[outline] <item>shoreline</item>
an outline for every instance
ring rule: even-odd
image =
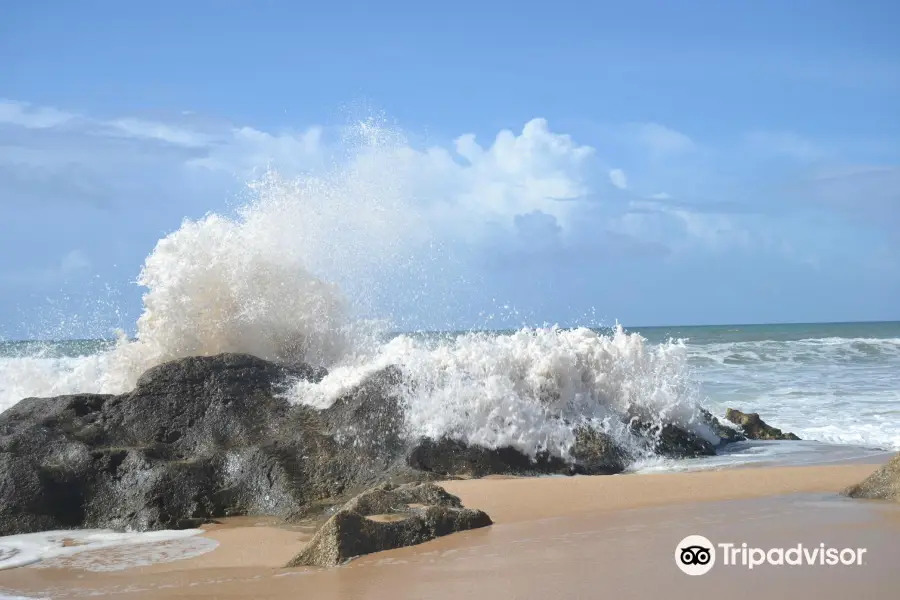
[[[497,523],[539,519],[588,512],[602,512],[670,505],[759,498],[789,494],[838,492],[848,486],[863,480],[884,462],[874,462],[820,466],[783,466],[773,467],[748,465],[737,468],[680,472],[642,473],[596,476],[517,478],[490,478],[439,482],[447,491],[460,497],[464,505],[479,508],[489,514]],[[527,504],[519,500],[524,497],[528,498]]]
[[[491,478],[449,481],[440,484],[470,507],[485,510],[495,522],[490,528],[453,534],[424,544],[361,557],[335,569],[283,569],[283,565],[300,550],[313,531],[307,526],[283,524],[268,518],[244,517],[205,527],[201,537],[216,543],[216,548],[194,557],[116,571],[98,572],[76,568],[80,561],[0,571],[0,593],[35,598],[72,598],[95,594],[108,598],[154,599],[176,597],[295,598],[300,585],[306,598],[507,597],[512,593],[521,597],[554,597],[536,577],[542,572],[556,573],[563,596],[579,596],[587,582],[605,578],[652,593],[649,586],[669,591],[694,588],[697,580],[676,571],[671,547],[688,526],[722,534],[730,528],[745,528],[742,535],[778,539],[793,528],[797,540],[830,537],[851,545],[868,544],[870,564],[859,567],[870,575],[878,570],[873,589],[900,585],[900,576],[878,565],[897,551],[900,538],[900,505],[844,499],[837,492],[862,480],[879,467],[877,462],[823,466],[763,467],[693,472],[533,478]],[[641,561],[615,557],[616,546],[659,554],[662,564],[649,566],[654,573],[641,575]],[[821,599],[844,587],[820,584],[814,572],[805,577]],[[593,555],[606,557],[607,564],[581,565]],[[765,578],[741,572],[757,588]],[[486,582],[487,568],[497,576]]]

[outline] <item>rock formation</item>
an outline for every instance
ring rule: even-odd
[[[87,395],[24,399],[0,415],[0,535],[41,530],[81,527],[135,528],[139,530],[192,527],[205,520],[232,515],[265,514],[290,519],[304,514],[310,507],[342,497],[393,475],[403,479],[402,469],[390,471],[393,437],[382,437],[378,448],[340,443],[334,432],[356,426],[350,419],[360,418],[367,426],[397,418],[388,405],[369,410],[365,419],[359,414],[364,403],[351,394],[324,412],[290,404],[275,393],[287,377],[319,378],[323,373],[304,367],[284,368],[248,355],[227,354],[178,360],[155,367],[141,377],[134,391],[121,396]],[[356,395],[382,390],[391,384],[391,373],[378,373]]]
[[[482,511],[464,508],[459,499],[432,483],[397,485],[383,484],[360,494],[341,507],[317,532],[305,548],[289,563],[286,567],[307,566],[332,567],[360,555],[419,544],[455,532],[488,526],[492,524],[490,517]]]
[[[744,434],[748,439],[757,440],[800,440],[799,437],[792,433],[784,433],[779,429],[766,424],[757,413],[744,413],[738,410],[729,408],[726,412],[726,419],[740,426]]]
[[[249,355],[226,354],[175,360],[150,369],[138,381],[134,391],[120,395],[79,394],[52,398],[27,398],[0,414],[0,535],[82,527],[127,528],[142,530],[194,527],[209,520],[235,515],[268,515],[290,520],[308,516],[381,482],[403,483],[488,475],[605,474],[621,472],[636,457],[602,430],[578,426],[570,461],[544,453],[532,458],[513,448],[482,448],[451,439],[409,439],[395,386],[404,384],[401,371],[392,366],[375,373],[323,410],[289,403],[279,392],[293,379],[321,380],[325,371],[302,365],[278,365]],[[715,454],[716,445],[674,425],[634,419],[621,424],[632,432],[637,448],[679,458]],[[717,424],[732,441],[736,432],[701,414],[713,432]]]

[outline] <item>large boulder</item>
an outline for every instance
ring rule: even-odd
[[[385,388],[397,375],[379,372],[328,410],[319,411],[303,406],[293,406],[278,393],[290,378],[319,379],[324,372],[304,366],[283,367],[248,355],[225,354],[216,356],[186,358],[157,366],[143,375],[132,392],[118,396],[85,394],[50,398],[26,398],[0,415],[0,535],[42,530],[81,527],[135,528],[139,530],[191,527],[208,520],[233,515],[267,514],[289,519],[304,515],[311,507],[337,502],[347,495],[390,477],[391,455],[398,455],[397,441],[389,435],[368,437],[368,444],[357,443],[360,438],[341,435],[353,427],[374,424],[374,418],[360,420],[363,412],[376,413],[379,406],[396,422],[396,409],[385,404]]]
[[[853,498],[890,500],[896,502],[900,501],[900,453],[863,481],[844,490],[843,494]]]
[[[346,503],[316,533],[304,549],[286,565],[287,567],[308,566],[331,567],[361,555],[418,544],[455,532],[484,527],[492,524],[490,517],[482,511],[463,507],[459,499],[433,483],[397,485],[384,484],[363,493]]]
[[[769,425],[763,421],[757,413],[744,413],[736,409],[728,408],[725,415],[727,420],[741,427],[741,429],[746,437],[753,440],[787,440],[800,441],[799,437],[792,433],[784,433],[779,429]]]

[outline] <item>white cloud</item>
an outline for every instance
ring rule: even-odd
[[[419,155],[419,159],[440,161],[447,169],[445,177],[463,183],[456,200],[464,208],[486,217],[497,216],[507,219],[538,210],[555,217],[564,227],[573,208],[569,201],[584,197],[590,191],[586,179],[588,162],[594,153],[593,148],[576,144],[570,136],[552,133],[545,119],[534,119],[526,124],[519,135],[507,130],[500,132],[488,148],[478,146],[473,136],[464,136],[456,141],[457,153],[468,161],[469,165],[460,165],[454,161],[444,162],[441,152],[435,149]]]
[[[215,171],[244,174],[258,168],[263,168],[270,164],[291,165],[299,169],[306,169],[323,158],[322,129],[318,127],[313,127],[305,131],[275,135],[248,127],[233,128],[224,140],[206,147],[207,152],[201,157],[189,160],[186,164],[190,167]]]
[[[634,126],[633,134],[637,142],[655,155],[673,155],[688,152],[695,149],[696,145],[690,137],[675,130],[656,123],[643,123]]]
[[[701,241],[714,250],[722,250],[731,247],[748,248],[752,242],[750,232],[736,222],[733,216],[713,213],[703,213],[680,209],[675,209],[667,212],[682,222],[688,237]]]
[[[556,224],[564,237],[589,214],[595,227],[634,237],[638,241],[657,244],[692,243],[711,249],[751,245],[740,217],[682,208],[669,204],[670,196],[661,191],[627,207],[622,198],[634,195],[625,168],[602,169],[593,147],[577,143],[571,136],[553,132],[545,119],[532,119],[518,131],[503,130],[485,144],[471,134],[460,135],[447,146],[416,147],[407,142],[401,132],[366,121],[341,139],[328,129],[314,126],[300,131],[268,132],[246,126],[202,123],[196,115],[181,115],[176,123],[128,117],[100,119],[54,109],[0,100],[0,170],[0,192],[22,196],[80,197],[99,206],[131,201],[134,195],[152,190],[155,202],[183,203],[185,190],[212,190],[218,195],[226,187],[247,179],[253,171],[272,166],[288,178],[316,167],[344,169],[342,194],[379,197],[372,210],[354,214],[338,210],[327,218],[357,220],[360,231],[368,221],[398,222],[444,231],[455,239],[489,238],[501,228],[514,235],[518,216],[540,214]],[[630,141],[640,143],[646,158],[662,159],[697,148],[689,136],[653,122],[632,127]],[[628,171],[638,182],[652,180],[652,172],[628,165]],[[598,174],[621,191],[604,198],[604,185],[595,185]],[[402,219],[390,217],[390,211],[411,213]],[[208,200],[200,194],[196,202],[208,210]],[[603,211],[584,212],[589,204]],[[79,264],[75,255],[67,264]]]
[[[38,286],[59,284],[64,281],[83,277],[90,272],[92,264],[88,256],[81,249],[75,249],[62,256],[57,264],[49,267],[36,267],[20,269],[15,271],[0,274],[0,283],[22,285]]]
[[[29,129],[42,129],[56,127],[75,119],[75,115],[49,107],[35,107],[26,103],[0,99],[0,124],[17,126]]]
[[[628,185],[626,175],[623,170],[619,169],[613,169],[609,171],[609,178],[611,183],[616,187],[623,190],[627,189]]]
[[[622,215],[613,219],[611,228],[615,231],[646,242],[664,243],[674,250],[686,251],[699,248],[709,251],[723,251],[731,249],[750,249],[756,244],[762,244],[763,240],[756,228],[738,216],[713,212],[694,210],[686,207],[661,203],[656,201],[643,199],[629,202],[628,210]]]
[[[822,158],[828,155],[828,151],[820,145],[794,133],[786,132],[753,132],[746,136],[747,143],[753,148],[759,151],[801,160],[814,160]]]
[[[248,127],[220,126],[201,129],[129,117],[99,120],[58,110],[5,101],[0,103],[0,121],[14,127],[45,130],[56,138],[19,137],[6,144],[0,136],[0,161],[21,166],[23,160],[46,177],[57,178],[77,170],[85,178],[102,171],[101,179],[135,180],[129,174],[131,168],[158,180],[172,175],[153,177],[152,169],[182,168],[181,176],[190,176],[191,170],[227,177],[247,177],[252,171],[272,166],[289,175],[349,156],[358,177],[375,186],[391,186],[394,192],[416,195],[443,217],[459,222],[498,220],[511,226],[513,216],[539,210],[564,223],[572,209],[570,201],[583,197],[589,191],[586,182],[587,164],[594,152],[593,148],[575,143],[570,136],[552,132],[544,119],[534,119],[525,124],[520,132],[500,131],[489,145],[480,145],[473,134],[457,137],[452,152],[443,147],[415,148],[406,143],[402,135],[369,122],[361,124],[348,139],[329,143],[321,126],[303,131],[272,133]]]
[[[124,118],[101,124],[110,126],[113,130],[125,136],[140,139],[154,140],[177,146],[181,146],[189,148],[201,148],[209,145],[214,141],[210,137],[191,130],[176,127],[161,123],[130,118]]]

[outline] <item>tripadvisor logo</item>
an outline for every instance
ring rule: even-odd
[[[717,562],[724,566],[737,566],[752,569],[763,565],[780,566],[858,566],[863,564],[863,556],[868,551],[864,548],[839,548],[827,547],[824,543],[816,546],[805,546],[801,544],[787,548],[774,548],[766,549],[748,546],[748,543],[723,543],[713,544],[708,538],[698,535],[689,535],[676,545],[674,556],[676,564],[683,573],[694,576],[702,575],[710,571]]]
[[[691,535],[680,541],[675,550],[675,561],[679,568],[685,573],[692,576],[705,574],[713,567],[716,561],[716,547],[706,538],[699,535]]]

